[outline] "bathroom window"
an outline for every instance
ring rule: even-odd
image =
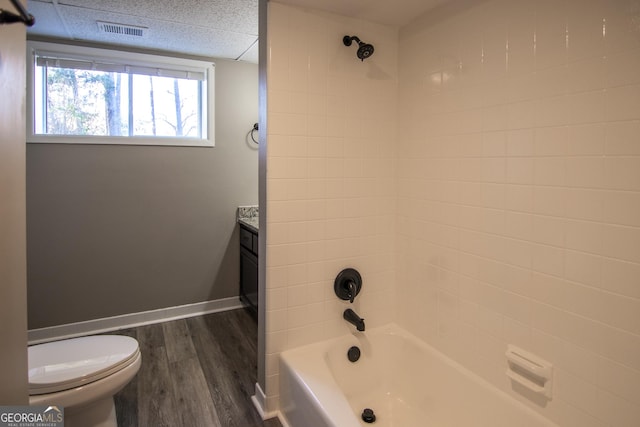
[[[207,62],[75,46],[36,42],[29,42],[29,100],[31,109],[27,142],[36,143],[62,143],[197,146],[213,146],[213,87],[214,65]]]

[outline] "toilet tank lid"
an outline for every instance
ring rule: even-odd
[[[138,342],[131,337],[114,335],[99,335],[68,339],[30,346],[28,350],[29,384],[30,388],[49,387],[56,384],[73,383],[87,383],[103,377],[105,372],[114,371],[119,365],[126,366],[138,353]]]

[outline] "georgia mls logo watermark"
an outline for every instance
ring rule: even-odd
[[[64,427],[64,408],[56,406],[0,406],[0,427]]]

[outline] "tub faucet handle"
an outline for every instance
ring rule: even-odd
[[[355,298],[361,290],[362,286],[362,279],[359,273],[354,269],[348,268],[341,271],[336,278],[334,282],[334,292],[340,299],[353,303]]]
[[[351,280],[349,280],[347,284],[348,290],[347,296],[348,296],[350,303],[353,303],[357,292],[356,291],[357,288],[355,283]]]

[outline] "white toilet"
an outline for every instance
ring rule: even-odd
[[[76,338],[35,345],[28,347],[29,385],[30,405],[64,406],[65,427],[117,427],[113,396],[131,381],[141,366],[141,357],[137,340],[130,337],[113,335],[101,335]]]

